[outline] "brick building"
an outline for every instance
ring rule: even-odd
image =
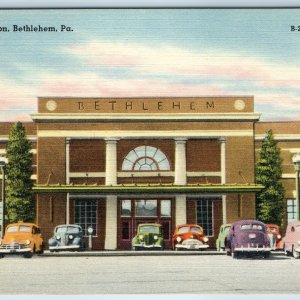
[[[286,189],[287,209],[287,219],[292,220],[295,216],[295,173],[292,163],[292,155],[300,151],[300,122],[259,122],[260,114],[254,111],[254,97],[242,97],[114,98],[64,98],[44,97],[38,98],[38,112],[32,115],[33,122],[25,124],[28,137],[33,143],[34,165],[34,173],[33,178],[36,182],[36,221],[41,227],[46,240],[52,235],[53,229],[57,224],[74,223],[80,224],[86,230],[89,225],[94,227],[93,249],[130,249],[133,235],[138,224],[144,222],[157,222],[162,224],[167,247],[171,247],[171,237],[176,224],[195,223],[203,226],[213,246],[221,224],[232,222],[239,219],[255,218],[255,192],[261,189],[255,182],[255,159],[266,130],[273,129],[282,151],[284,162],[283,182]],[[0,147],[1,155],[5,154],[5,148],[11,124],[3,122],[0,126]]]

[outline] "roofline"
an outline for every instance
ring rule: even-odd
[[[101,193],[106,195],[115,194],[137,194],[141,193],[150,194],[164,193],[171,194],[187,194],[203,192],[216,193],[236,193],[240,192],[247,193],[252,193],[261,191],[264,187],[263,185],[253,184],[205,184],[181,185],[163,184],[132,184],[111,186],[97,185],[42,185],[36,184],[33,188],[34,193],[82,193]]]

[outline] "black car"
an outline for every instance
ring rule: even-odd
[[[83,251],[85,248],[84,240],[83,239],[83,232],[81,226],[77,225],[73,225],[67,224],[69,225],[59,225],[55,227],[54,232],[54,236],[49,239],[48,243],[50,252],[57,251]]]

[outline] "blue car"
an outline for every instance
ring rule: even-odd
[[[85,245],[83,237],[83,232],[81,226],[77,225],[71,225],[67,224],[69,225],[59,225],[55,227],[53,237],[50,238],[48,242],[50,252],[67,251],[82,251],[85,249]]]

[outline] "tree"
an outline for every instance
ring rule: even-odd
[[[32,171],[32,163],[31,142],[26,138],[25,127],[19,122],[12,126],[9,136],[9,140],[6,149],[6,157],[8,158],[8,162],[6,172],[7,176],[6,183],[6,217],[9,223],[18,221],[31,222],[34,220],[34,201],[32,187],[33,187],[33,183],[31,179]]]
[[[282,174],[282,160],[280,156],[280,151],[274,138],[272,130],[269,130],[266,134],[261,147],[260,156],[256,164],[256,182],[265,186],[263,190],[257,194],[256,204],[257,218],[265,223],[272,223],[280,226],[282,221],[284,210],[284,189],[281,182]]]

